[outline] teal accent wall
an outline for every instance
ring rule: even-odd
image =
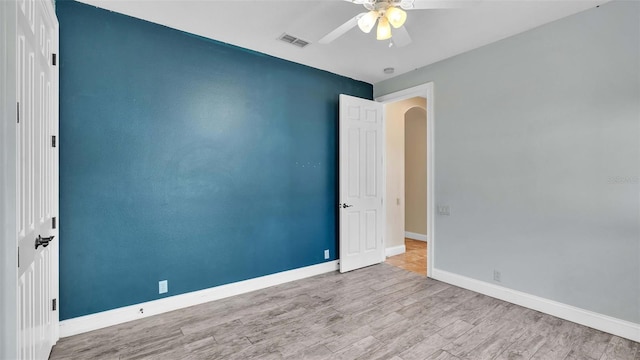
[[[338,95],[342,93],[372,99],[372,85],[72,1],[57,1],[60,28],[60,315],[62,320],[324,262],[324,249],[336,260],[337,147]],[[169,280],[169,293],[158,296],[158,280]]]

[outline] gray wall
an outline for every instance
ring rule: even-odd
[[[640,165],[640,3],[615,1],[375,85],[374,94],[378,96],[431,81],[435,83],[435,200],[438,205],[451,205],[451,216],[436,216],[435,226],[436,250],[435,266],[439,269],[491,283],[494,269],[501,271],[503,286],[640,324],[640,196],[638,180]]]

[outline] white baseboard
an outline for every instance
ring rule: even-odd
[[[405,245],[402,245],[398,246],[385,248],[385,256],[388,257],[389,257],[405,253],[406,252],[406,248]]]
[[[411,232],[405,231],[405,237],[410,239],[427,242],[427,235]]]
[[[457,286],[541,312],[560,318],[596,329],[622,337],[633,341],[640,342],[640,324],[630,322],[558,302],[504,287],[470,278],[445,271],[437,269],[433,269],[431,276],[432,278]]]
[[[66,320],[60,322],[60,337],[66,337],[155,315],[220,299],[253,291],[338,270],[338,260],[319,264],[282,272],[219,286],[142,303],[79,317]],[[143,314],[139,310],[143,308]]]

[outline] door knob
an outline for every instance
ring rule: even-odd
[[[35,249],[36,249],[40,246],[46,247],[50,244],[48,243],[53,240],[54,236],[52,236],[44,238],[39,235],[38,238],[35,239]]]
[[[349,205],[345,203],[341,205],[343,206],[341,207],[346,208],[351,207],[354,205]]]

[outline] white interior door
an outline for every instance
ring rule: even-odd
[[[383,224],[384,220],[382,203],[383,195],[383,107],[381,103],[345,95],[340,95],[340,123],[339,127],[340,171],[340,202],[339,206],[340,216],[340,271],[345,272],[382,262],[384,258]]]
[[[58,228],[57,224],[58,202],[58,153],[57,149],[58,115],[58,73],[56,61],[58,32],[58,25],[51,2],[47,0],[33,1],[19,1],[17,8],[17,87],[18,113],[16,137],[17,152],[16,189],[17,198],[18,292],[18,354],[20,359],[47,359],[58,336],[58,312],[54,309],[58,288]]]

